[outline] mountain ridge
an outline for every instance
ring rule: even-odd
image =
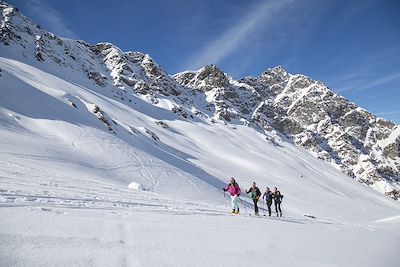
[[[235,80],[215,65],[208,65],[196,71],[187,71],[171,75],[166,72],[148,55],[138,52],[124,52],[111,43],[100,43],[91,45],[83,41],[61,38],[44,30],[36,23],[22,15],[19,10],[1,1],[2,20],[0,30],[0,46],[19,56],[33,59],[39,62],[49,62],[83,75],[95,85],[110,90],[116,100],[129,105],[133,104],[132,94],[140,95],[152,105],[158,105],[158,95],[169,96],[173,103],[168,109],[184,119],[206,119],[214,123],[221,122],[225,124],[241,124],[253,127],[264,134],[267,140],[278,145],[280,140],[286,140],[309,151],[315,156],[336,166],[343,172],[353,178],[395,198],[399,198],[400,143],[399,126],[389,121],[378,118],[369,112],[330,90],[324,83],[300,74],[290,74],[281,66],[267,69],[258,76]],[[108,130],[116,132],[117,126],[116,118],[111,118],[101,107],[94,105],[93,112],[106,126]],[[70,105],[78,105],[71,96]]]

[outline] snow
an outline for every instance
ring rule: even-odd
[[[389,135],[389,137],[380,141],[380,145],[383,147],[385,147],[390,144],[396,142],[394,141],[398,138],[400,138],[400,126],[396,126],[395,130]]]
[[[398,258],[396,258],[398,239],[392,237],[386,227],[378,231],[371,228],[349,225],[329,224],[306,219],[299,221],[291,219],[272,219],[244,217],[236,217],[219,214],[185,214],[169,211],[168,213],[124,210],[54,209],[48,211],[37,209],[23,210],[30,218],[30,226],[22,225],[18,217],[21,213],[20,209],[6,209],[3,214],[6,219],[2,224],[18,238],[18,243],[14,241],[12,236],[2,233],[1,254],[4,265],[57,266],[239,266],[248,265],[249,261],[259,263],[267,262],[270,266],[376,266],[396,266]],[[359,249],[359,244],[363,244],[363,249]],[[42,230],[46,226],[45,234]]]
[[[90,89],[79,79],[74,81],[43,71],[37,66],[1,57],[2,79],[1,115],[0,192],[1,231],[0,257],[2,265],[31,266],[75,265],[128,266],[241,266],[251,260],[278,265],[307,266],[331,265],[336,266],[396,266],[399,224],[378,225],[377,221],[400,214],[399,204],[348,178],[326,163],[317,160],[307,152],[288,143],[274,146],[252,128],[237,125],[233,128],[218,122],[213,124],[201,119],[193,121],[179,119],[168,110],[170,99],[161,100],[161,108],[138,100],[134,107],[124,105],[108,97],[104,91]],[[230,176],[236,177],[243,190],[255,180],[262,190],[267,186],[278,186],[285,196],[283,205],[284,218],[254,217],[247,216],[252,210],[248,196],[243,195],[241,204],[242,216],[229,215],[229,202],[223,198],[222,189]],[[118,123],[134,126],[140,133],[130,133],[116,124],[116,134],[110,133],[91,111],[95,102],[110,117],[118,118]],[[156,144],[145,135],[142,127],[152,130],[161,140]],[[154,124],[154,118],[166,121],[170,128],[164,129]],[[65,98],[73,99],[78,108],[70,107]],[[302,214],[312,214],[317,219],[307,218]]]
[[[398,224],[400,221],[400,215],[395,216],[386,218],[384,218],[380,219],[375,221],[375,223],[394,223]]]
[[[287,110],[288,115],[289,114],[290,114],[293,107],[297,106],[299,102],[303,100],[303,99],[314,86],[315,86],[317,82],[312,83],[312,84],[305,88],[301,89],[297,92],[295,93],[299,94],[299,95],[296,100],[291,103]],[[275,99],[278,100],[283,97],[281,96],[279,96]],[[286,92],[285,91],[280,94],[284,96]]]
[[[135,190],[145,190],[144,186],[138,183],[134,182],[133,182],[129,184],[128,187],[129,188]]]
[[[112,61],[108,61],[110,72],[106,86],[97,86],[76,66],[80,62],[90,62],[95,70],[100,68],[95,59],[86,58],[83,51],[79,62],[68,61],[65,65],[58,65],[50,60],[39,62],[30,56],[21,56],[14,45],[7,47],[0,44],[0,218],[0,266],[245,266],[251,262],[283,266],[398,266],[398,257],[400,204],[362,184],[349,178],[328,163],[319,160],[303,149],[277,138],[271,133],[261,134],[253,128],[238,124],[228,124],[216,119],[213,124],[206,115],[187,119],[170,111],[174,104],[174,97],[157,95],[157,104],[145,101],[146,97],[131,93],[129,102],[113,97],[119,89],[111,83],[118,70]],[[231,215],[229,199],[225,198],[222,190],[231,176],[235,177],[244,192],[254,180],[261,189],[277,186],[283,194],[283,217],[252,216],[252,200],[243,192],[240,203],[241,215]],[[76,48],[71,41],[63,39],[71,48],[84,51],[83,44]],[[154,121],[162,121],[168,124],[168,128],[159,127]],[[265,204],[260,203],[261,214],[266,215]],[[152,59],[145,55],[146,64],[152,64]],[[122,53],[112,46],[116,56]]]

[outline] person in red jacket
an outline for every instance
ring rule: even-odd
[[[223,187],[224,192],[229,192],[231,197],[232,213],[237,214],[239,214],[239,209],[238,202],[241,191],[240,187],[238,185],[233,177],[232,176],[230,182],[224,189]]]

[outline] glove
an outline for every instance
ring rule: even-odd
[[[224,187],[223,190],[225,193],[227,191]]]

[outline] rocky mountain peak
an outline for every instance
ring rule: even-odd
[[[214,87],[224,87],[228,85],[229,81],[229,80],[226,74],[215,65],[208,65],[199,70],[196,78],[205,82],[206,85]]]
[[[14,7],[11,5],[3,1],[0,1],[0,9],[2,12],[3,19],[4,18],[9,18],[11,16],[18,14],[20,14],[18,8]]]
[[[107,67],[110,71],[109,75],[112,77],[115,85],[124,90],[133,90],[134,92],[146,95],[155,92],[167,95],[171,94],[176,95],[181,93],[175,88],[177,87],[174,80],[147,54],[139,52],[124,52],[112,44],[108,43],[100,43],[90,47],[90,48]]]
[[[279,76],[283,77],[287,76],[288,73],[287,72],[281,65],[279,65],[272,68],[269,68],[262,73],[261,76]]]
[[[223,88],[228,86],[229,84],[230,77],[215,65],[208,65],[196,71],[188,71],[180,73],[174,75],[174,78],[181,84],[185,86],[203,91],[208,91],[212,90],[216,88]]]
[[[223,75],[224,73],[219,67],[213,64],[210,64],[205,66],[199,70],[198,69],[198,74],[201,76],[204,78],[210,75]]]
[[[262,94],[266,96],[270,94],[277,95],[281,93],[284,89],[286,86],[289,80],[290,76],[282,66],[277,66],[273,68],[270,68],[265,71],[257,78],[257,83],[262,86],[255,86],[259,88],[258,92],[259,91],[264,91]],[[266,88],[269,91],[265,92]]]
[[[23,45],[26,45],[25,36],[26,34],[33,35],[41,35],[40,30],[40,26],[24,16],[20,13],[18,9],[4,2],[0,2],[1,23],[0,26],[0,41],[5,45],[9,45],[15,42],[19,42]]]

